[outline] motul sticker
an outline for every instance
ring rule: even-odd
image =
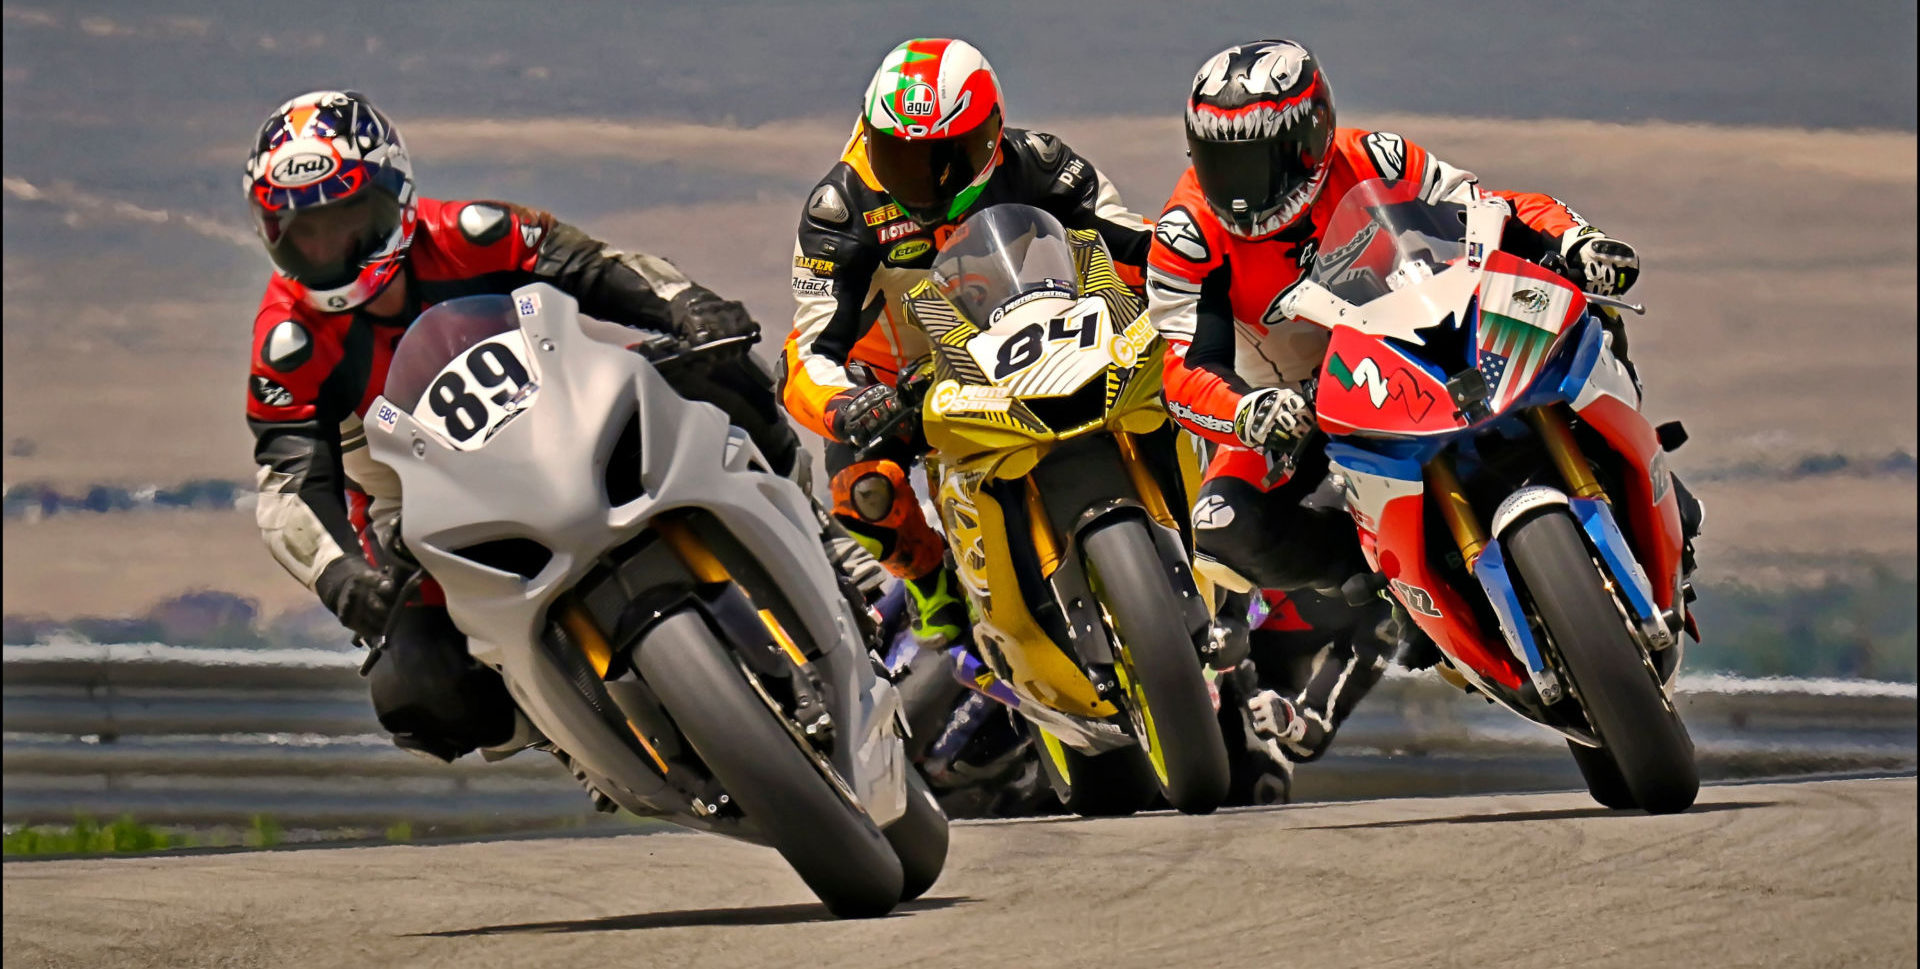
[[[919,230],[919,226],[911,220],[904,220],[879,227],[876,231],[878,241],[882,244],[887,244],[913,234]]]

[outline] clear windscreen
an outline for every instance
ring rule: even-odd
[[[504,295],[479,295],[459,298],[436,304],[422,313],[408,329],[394,353],[382,394],[404,411],[413,411],[426,390],[452,361],[487,339],[520,328],[512,298]]]
[[[1358,184],[1341,199],[1329,221],[1310,276],[1338,296],[1357,306],[1423,281],[1466,257],[1466,206],[1456,202],[1428,203],[1420,197],[1420,182],[1374,179]]]
[[[961,223],[932,263],[931,280],[938,289],[971,323],[984,330],[991,326],[995,311],[1003,309],[1020,297],[1040,291],[1077,299],[1076,270],[1064,226],[1050,214],[1028,205],[1004,204],[986,208]]]

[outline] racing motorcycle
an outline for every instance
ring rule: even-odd
[[[1091,231],[1069,232],[1053,217],[1028,205],[989,206],[960,225],[934,259],[929,277],[906,300],[935,347],[915,386],[932,490],[957,573],[977,617],[973,634],[979,657],[965,675],[985,692],[998,684],[1037,731],[1048,779],[1069,810],[1084,814],[1126,814],[1146,807],[1158,793],[1184,813],[1209,813],[1226,795],[1229,768],[1200,654],[1211,620],[1191,570],[1188,507],[1199,480],[1199,459],[1160,403],[1162,342]]]
[[[523,716],[511,751],[537,746],[560,754],[599,795],[632,812],[775,848],[836,916],[877,916],[929,889],[945,864],[948,822],[923,781],[906,764],[899,699],[870,657],[867,626],[817,542],[818,519],[797,485],[771,472],[754,444],[715,407],[679,397],[629,329],[578,317],[575,299],[537,283],[505,296],[468,296],[431,307],[408,329],[366,423],[371,454],[402,481],[401,537],[409,554],[439,586],[475,660],[499,671]],[[694,365],[669,352],[657,366]]]
[[[1326,327],[1331,335],[1312,396],[1331,462],[1368,561],[1445,656],[1443,674],[1566,738],[1594,799],[1609,807],[1675,813],[1691,806],[1699,789],[1692,742],[1671,700],[1685,632],[1698,640],[1683,563],[1683,529],[1665,453],[1685,439],[1677,423],[1656,428],[1639,413],[1639,387],[1611,350],[1610,313],[1640,306],[1584,293],[1555,272],[1497,249],[1510,208],[1498,198],[1435,204],[1424,200],[1417,182],[1375,180],[1356,185],[1335,209],[1309,277],[1283,296],[1279,312]]]

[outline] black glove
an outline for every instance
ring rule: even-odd
[[[711,291],[699,286],[690,286],[670,300],[669,310],[676,331],[690,346],[698,347],[718,341],[741,337],[751,337],[725,349],[714,351],[712,355],[717,359],[743,357],[754,342],[759,342],[760,329],[740,302],[723,299]]]
[[[1639,268],[1637,253],[1630,245],[1590,229],[1585,233],[1567,238],[1563,243],[1563,252],[1571,280],[1588,292],[1605,296],[1615,296],[1625,293],[1637,279]]]
[[[1280,388],[1265,388],[1251,392],[1243,397],[1236,411],[1234,433],[1245,446],[1262,451],[1275,460],[1286,462],[1291,461],[1314,429],[1315,422],[1311,406],[1306,397],[1296,391]]]
[[[376,569],[357,559],[342,558],[329,565],[323,572],[316,584],[316,590],[323,602],[346,627],[365,637],[384,636],[389,618],[399,596],[400,586],[391,567]]]
[[[893,387],[882,384],[874,384],[841,392],[829,401],[827,408],[828,424],[835,437],[857,449],[864,449],[879,439],[888,427],[895,424],[909,408]]]

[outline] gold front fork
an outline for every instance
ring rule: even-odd
[[[1122,431],[1115,431],[1114,437],[1131,482],[1145,505],[1150,517],[1160,525],[1178,531],[1179,527],[1166,503],[1160,487],[1141,457],[1135,435]]]
[[[1465,496],[1464,490],[1447,457],[1443,454],[1425,466],[1426,485],[1462,554],[1466,566],[1470,571],[1489,539]],[[1527,416],[1540,435],[1542,443],[1570,491],[1577,497],[1606,499],[1604,491],[1593,475],[1563,415],[1555,408],[1542,406],[1529,409]]]
[[[1579,498],[1607,500],[1604,490],[1595,478],[1565,419],[1556,407],[1543,406],[1529,409],[1528,417],[1540,435],[1542,442],[1568,487]]]
[[[1487,545],[1487,535],[1469,503],[1462,486],[1447,457],[1443,454],[1433,459],[1424,469],[1427,491],[1431,494],[1463,557],[1466,568],[1470,571],[1478,557]]]
[[[1024,478],[1024,491],[1025,511],[1028,519],[1030,538],[1038,558],[1042,576],[1050,578],[1060,565],[1063,557],[1049,520],[1035,479],[1031,473]]]

